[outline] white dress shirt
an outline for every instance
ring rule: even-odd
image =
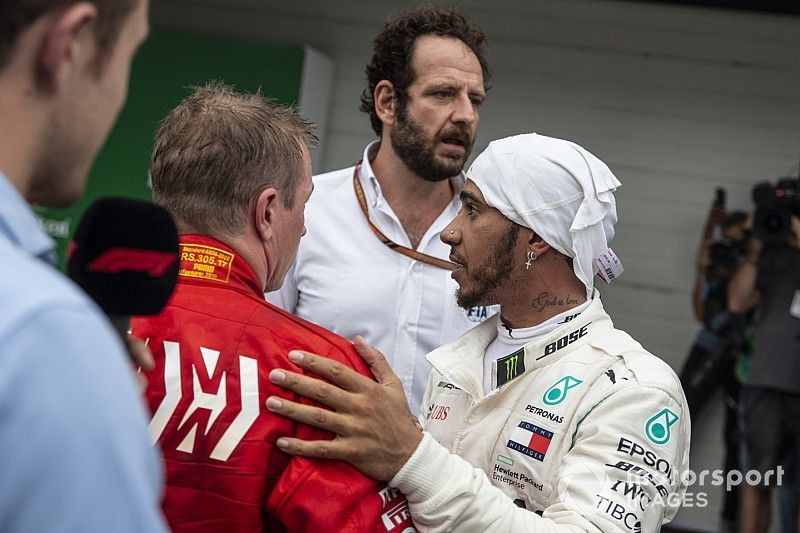
[[[307,233],[301,240],[297,257],[280,290],[266,295],[269,301],[302,317],[332,330],[349,339],[360,334],[373,346],[384,354],[392,368],[402,381],[412,413],[417,415],[431,368],[425,357],[428,352],[451,341],[492,314],[495,309],[480,306],[466,310],[457,307],[455,296],[457,285],[449,271],[413,260],[385,246],[372,232],[355,196],[353,185],[354,166],[313,177],[315,188],[305,212]],[[384,197],[368,160],[377,152],[378,143],[374,142],[366,148],[358,177],[365,193],[370,219],[385,235],[396,243],[412,247],[398,218]],[[465,181],[462,175],[453,179],[454,197],[424,235],[416,250],[444,259],[448,258],[450,248],[439,240],[439,234],[456,215],[460,207],[459,194]]]

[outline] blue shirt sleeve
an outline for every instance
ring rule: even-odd
[[[160,460],[148,437],[145,409],[121,342],[93,307],[80,300],[61,299],[59,305],[27,310],[0,330],[0,512],[0,531],[155,532],[166,530],[159,505],[162,478]]]

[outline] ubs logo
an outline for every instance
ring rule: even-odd
[[[436,404],[431,404],[426,415],[426,419],[431,420],[444,420],[448,417],[450,407]]]

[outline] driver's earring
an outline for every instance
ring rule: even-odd
[[[525,264],[526,268],[526,270],[528,270],[532,263],[532,262],[536,260],[536,256],[532,251],[528,251],[527,254],[527,260]]]

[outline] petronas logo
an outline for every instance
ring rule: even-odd
[[[646,422],[645,431],[647,438],[653,443],[660,446],[668,443],[671,437],[671,427],[678,422],[679,416],[669,409],[664,408],[653,416]]]
[[[582,381],[572,376],[567,375],[549,388],[543,395],[543,402],[547,405],[551,406],[561,404],[566,398],[569,390],[581,384]]]

